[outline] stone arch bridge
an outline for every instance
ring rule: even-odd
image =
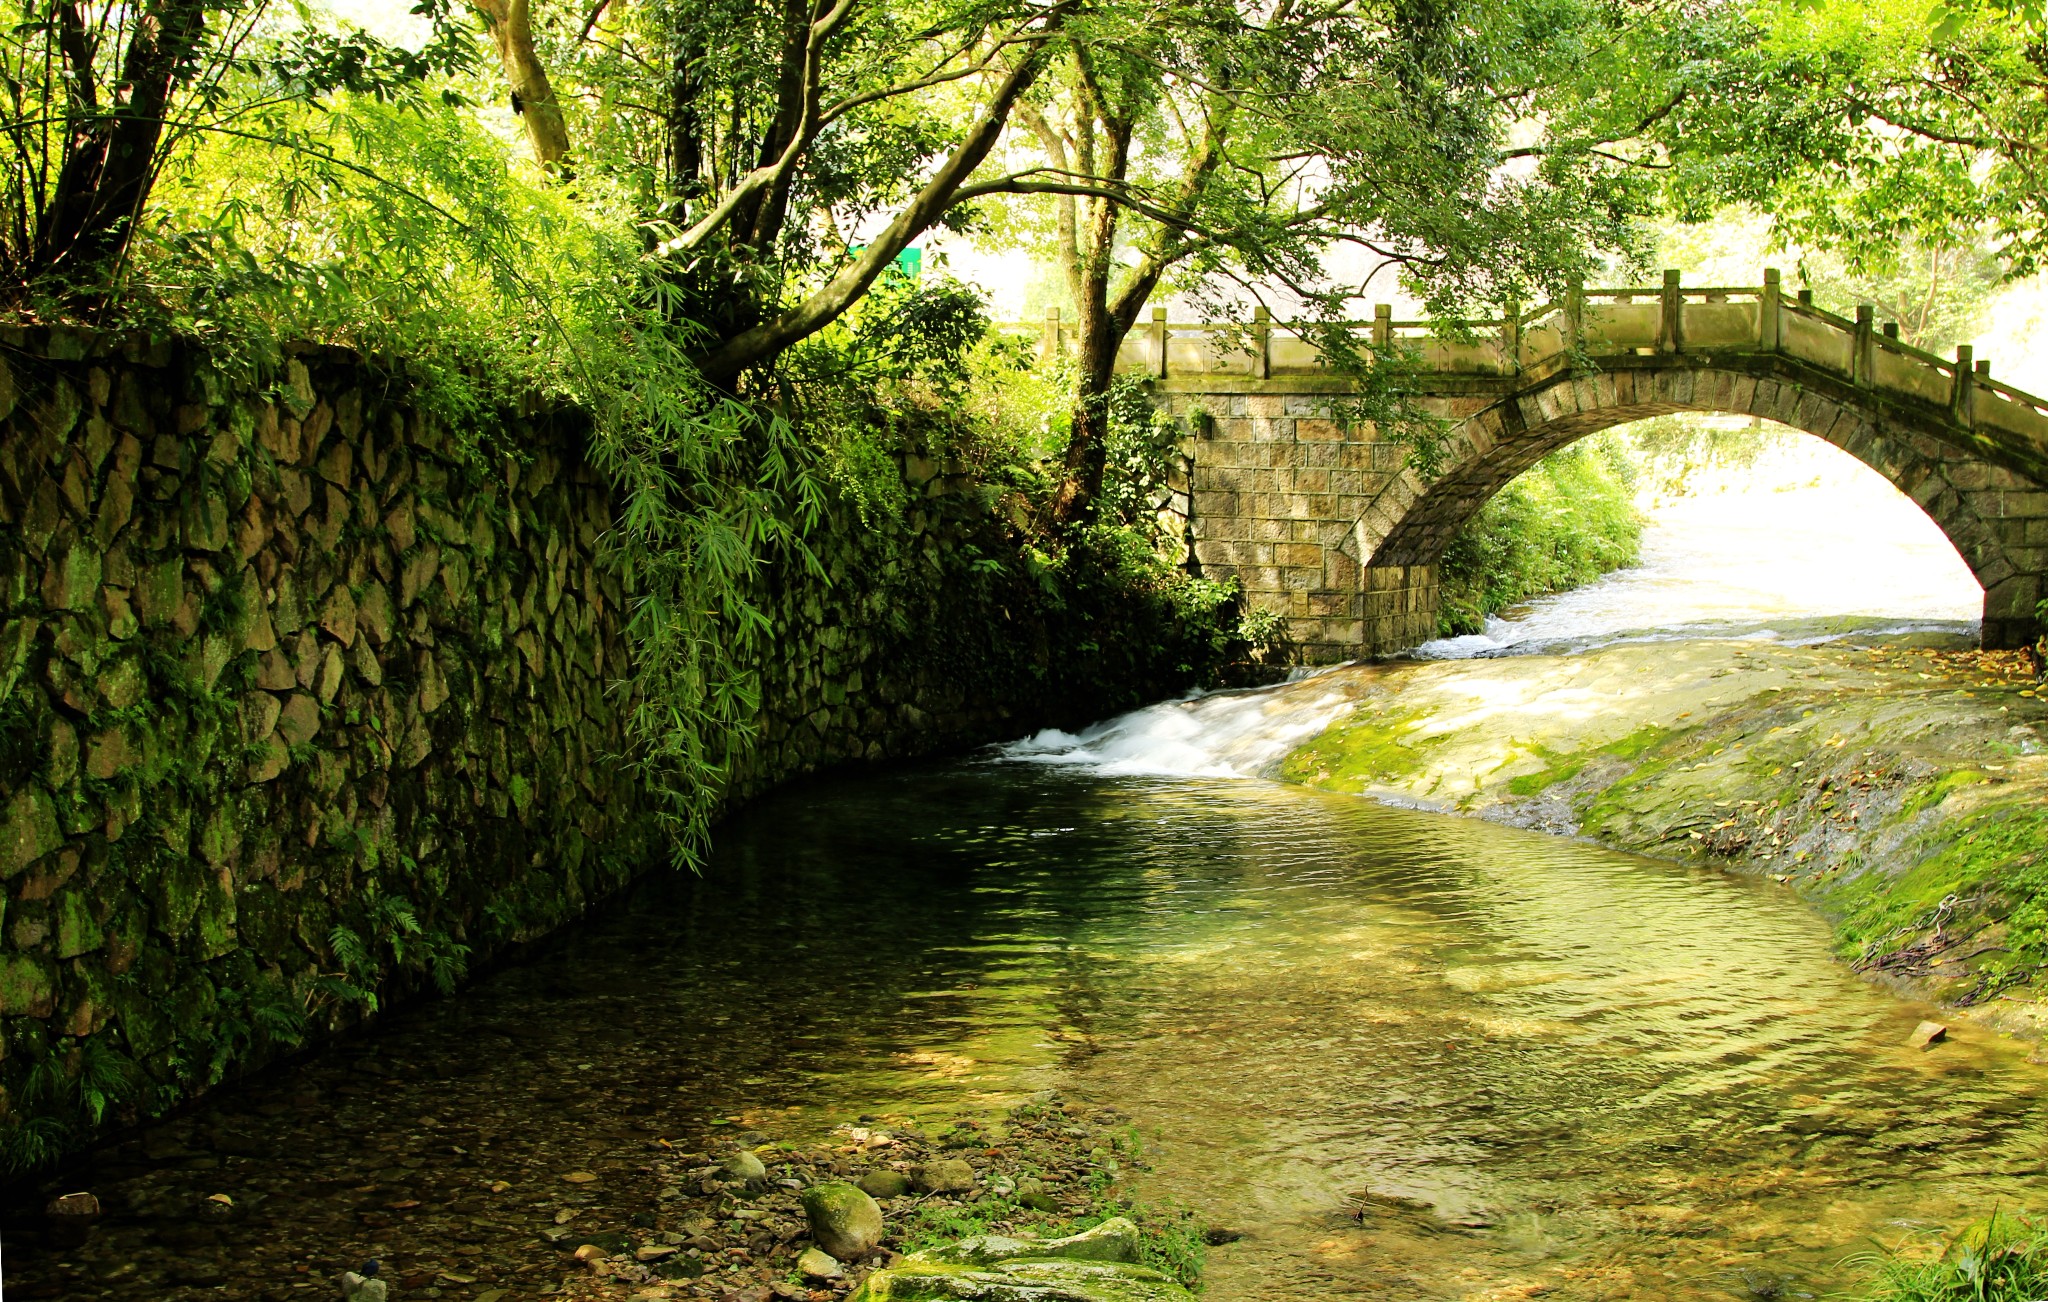
[[[1395,321],[1386,307],[1358,331],[1377,348],[1401,347],[1415,363],[1409,392],[1451,424],[1444,469],[1427,479],[1406,466],[1405,449],[1362,425],[1347,427],[1331,418],[1331,405],[1350,390],[1307,341],[1262,314],[1249,328],[1170,324],[1161,310],[1126,342],[1118,368],[1148,376],[1168,407],[1187,419],[1186,480],[1173,505],[1186,518],[1192,553],[1205,575],[1238,577],[1252,602],[1284,615],[1305,660],[1322,662],[1398,652],[1436,635],[1440,600],[1437,565],[1449,541],[1486,500],[1545,455],[1595,431],[1653,415],[1688,411],[1756,416],[1811,433],[1850,453],[1908,495],[1941,527],[1984,589],[1982,643],[1993,649],[2026,644],[2040,632],[2035,608],[2048,588],[2048,402],[1994,380],[1966,346],[1950,361],[1905,344],[1865,306],[1853,320],[1815,307],[1807,291],[1787,297],[1774,270],[1758,288],[1688,288],[1670,271],[1661,286],[1573,292],[1566,301],[1445,332],[1426,322]],[[1064,346],[1056,314],[1044,325],[1047,349]]]

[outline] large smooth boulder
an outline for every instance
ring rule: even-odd
[[[841,1262],[859,1261],[871,1254],[879,1244],[883,1231],[883,1214],[874,1199],[854,1185],[842,1182],[828,1182],[806,1189],[801,1196],[811,1239],[826,1253]]]
[[[1080,1234],[1050,1241],[982,1234],[914,1253],[892,1268],[871,1274],[848,1302],[1193,1302],[1193,1295],[1167,1275],[1138,1264],[1139,1230],[1128,1218],[1116,1217]]]

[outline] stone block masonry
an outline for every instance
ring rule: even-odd
[[[1852,321],[1786,296],[1778,272],[1766,271],[1762,287],[1683,289],[1674,270],[1660,287],[1570,292],[1559,302],[1448,330],[1375,313],[1370,347],[1392,360],[1416,412],[1440,423],[1446,458],[1428,477],[1407,468],[1408,450],[1364,423],[1332,421],[1352,389],[1298,331],[1285,348],[1242,349],[1233,327],[1194,326],[1203,346],[1174,348],[1167,368],[1137,335],[1126,340],[1118,369],[1146,377],[1163,404],[1191,426],[1187,530],[1196,562],[1209,577],[1239,579],[1249,604],[1283,617],[1303,660],[1321,662],[1400,652],[1436,634],[1441,595],[1437,566],[1449,542],[1494,493],[1549,452],[1615,424],[1682,411],[1737,413],[1781,423],[1836,444],[1913,498],[1945,533],[1984,590],[1981,641],[1989,649],[2029,646],[2042,635],[2041,604],[2047,599],[2048,401],[1994,382],[1963,348],[1953,362],[1873,333],[1869,311]]]
[[[391,399],[351,355],[319,350],[293,356],[273,392],[232,385],[188,350],[69,335],[0,337],[0,915],[0,1077],[18,1088],[24,1068],[52,1053],[100,1045],[139,1063],[156,1098],[204,1087],[222,1066],[359,1014],[364,987],[395,994],[572,916],[621,883],[656,851],[609,684],[626,670],[625,595],[595,554],[612,515],[611,492],[581,461],[574,417],[532,417],[506,430],[520,457],[472,458],[429,419]]]
[[[405,388],[341,350],[300,350],[267,385],[231,382],[196,348],[55,331],[0,331],[0,1140],[24,1133],[22,1086],[39,1063],[72,1082],[95,1054],[136,1064],[127,1106],[162,1107],[285,1048],[361,1017],[371,993],[388,1002],[569,920],[668,854],[632,764],[624,714],[631,595],[601,560],[615,495],[585,461],[585,422],[574,412],[506,416],[495,453],[480,454],[409,404]],[[1032,607],[1036,583],[1005,587],[974,568],[1009,545],[984,489],[943,462],[905,455],[903,507],[868,518],[842,502],[811,544],[826,575],[793,564],[765,571],[759,601],[777,627],[763,665],[756,742],[734,762],[730,799],[829,764],[919,755],[1086,720],[1186,688],[1138,653],[1110,659],[1117,636],[1154,640],[1119,607],[1075,632]],[[59,1088],[34,1106],[74,1108],[79,1100]]]
[[[1300,657],[1312,663],[1399,652],[1437,636],[1441,601],[1437,564],[1457,532],[1505,485],[1546,455],[1592,433],[1633,420],[1680,411],[1729,412],[1777,421],[1834,443],[1914,499],[1943,531],[1984,589],[1982,632],[1986,647],[2021,647],[2041,635],[2036,603],[2048,596],[2048,550],[2040,542],[2048,500],[2042,480],[2016,467],[2017,454],[1955,425],[1949,412],[1894,403],[1775,353],[1746,352],[1604,358],[1608,370],[1589,374],[1559,364],[1488,382],[1488,391],[1466,393],[1477,381],[1455,374],[1418,376],[1414,405],[1441,422],[1446,441],[1444,467],[1427,479],[1407,466],[1407,449],[1380,436],[1369,422],[1339,427],[1325,416],[1345,396],[1341,381],[1307,376],[1250,381],[1196,375],[1160,383],[1159,400],[1190,429],[1192,554],[1207,576],[1239,579],[1251,604],[1284,617]]]

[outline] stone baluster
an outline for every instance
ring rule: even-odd
[[[1375,349],[1384,349],[1390,346],[1392,341],[1392,306],[1387,304],[1379,304],[1375,306],[1372,330],[1372,343]]]
[[[1680,271],[1668,268],[1664,271],[1661,298],[1661,308],[1657,349],[1660,353],[1675,353],[1683,348],[1682,313],[1683,298],[1680,289]]]
[[[1151,314],[1151,330],[1154,352],[1154,378],[1165,379],[1168,373],[1168,341],[1167,310],[1163,307],[1154,307]]]
[[[1974,428],[1974,380],[1976,372],[1973,362],[1973,347],[1965,343],[1957,347],[1952,382],[1951,415],[1957,423],[1967,428]]]
[[[1851,367],[1853,383],[1859,387],[1869,387],[1873,384],[1875,344],[1874,339],[1874,305],[1860,304],[1856,308],[1855,324],[1853,333]]]
[[[1775,352],[1781,347],[1782,333],[1782,281],[1780,269],[1768,268],[1764,272],[1764,285],[1760,304],[1758,344],[1760,349],[1767,352]]]
[[[1060,356],[1062,348],[1062,336],[1061,309],[1057,306],[1052,306],[1047,309],[1044,326],[1043,351],[1044,359],[1049,362],[1056,362]]]
[[[1575,278],[1567,289],[1565,300],[1564,327],[1564,346],[1569,353],[1582,349],[1584,334],[1585,296],[1583,280]]]
[[[1260,305],[1255,308],[1252,331],[1253,337],[1253,375],[1258,378],[1269,378],[1271,374],[1271,313],[1268,307]]]

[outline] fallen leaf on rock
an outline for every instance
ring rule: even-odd
[[[581,1184],[595,1182],[598,1178],[597,1174],[587,1171],[573,1171],[564,1174],[561,1178],[566,1182]]]

